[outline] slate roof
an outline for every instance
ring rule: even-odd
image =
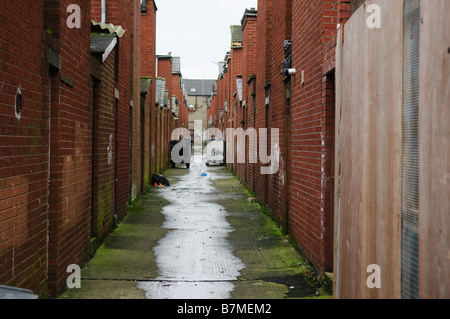
[[[117,37],[121,37],[125,34],[125,30],[120,26],[116,26],[112,24],[108,24],[99,22],[91,21],[90,49],[91,54],[100,59],[103,63],[107,58],[108,56],[117,44]]]
[[[114,40],[117,34],[113,33],[91,33],[90,42],[90,52],[93,54],[103,54],[105,51]]]
[[[242,20],[241,18],[241,24],[243,28],[245,26],[247,21],[247,17],[251,16],[256,17],[257,15],[257,10],[254,8],[249,8],[251,9],[246,9],[244,13]]]
[[[213,90],[216,84],[216,80],[210,80],[204,79],[206,80],[198,79],[183,79],[184,88],[187,96],[212,96],[213,94]],[[194,89],[195,91],[191,90]]]

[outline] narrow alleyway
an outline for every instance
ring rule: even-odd
[[[450,107],[450,0],[242,0],[230,1],[88,0],[66,1],[0,1],[0,299],[15,289],[41,299],[220,299],[252,299],[325,298],[346,299],[450,299]],[[189,170],[182,165],[168,169],[172,141],[189,137],[200,152],[203,139],[225,139],[228,167],[210,166],[195,156]],[[154,187],[150,180],[155,173],[168,177],[171,187]]]
[[[234,176],[225,167],[213,166],[193,162],[188,170],[182,165],[165,173],[172,186],[164,188],[152,188],[131,207],[128,217],[107,239],[81,273],[81,288],[68,289],[59,297],[70,299],[117,298],[180,299],[270,299],[315,296],[322,290],[311,285],[315,278],[313,269],[288,242],[268,216],[261,212],[259,205],[248,200],[250,195]]]

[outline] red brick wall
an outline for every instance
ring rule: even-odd
[[[159,106],[158,105],[156,109],[155,126],[155,140],[156,138],[155,145],[155,157],[156,155],[155,164],[155,170],[156,174],[160,174],[161,172],[161,127],[162,127],[161,123],[161,118],[162,114],[161,110]]]
[[[225,100],[227,104],[227,111],[226,115],[224,114],[224,129],[231,126],[231,117],[232,111],[231,113],[232,105],[232,99],[231,101],[229,97],[230,85],[229,81],[230,75],[229,70],[225,70],[223,76],[223,93],[222,98],[221,100],[224,106],[224,111],[225,113]],[[227,163],[229,167],[233,167],[230,165],[233,165]]]
[[[131,198],[135,200],[143,190],[143,173],[144,175],[142,162],[143,158],[142,140],[144,136],[141,126],[140,88],[140,72],[141,50],[140,46],[141,16],[141,9],[140,0],[133,0],[128,4],[130,12],[128,19],[123,21],[129,21],[131,47],[130,52],[130,80],[131,80],[129,92],[133,105],[132,146],[131,184]],[[121,5],[125,5],[127,2],[120,1]]]
[[[217,126],[223,133],[224,131],[224,124],[226,121],[226,116],[224,102],[224,80],[223,75],[218,78],[217,87],[217,93],[215,97],[214,98],[216,102],[216,109],[218,113],[222,108],[223,112],[222,118],[221,120],[219,116],[219,122],[218,120]],[[222,137],[225,138],[225,136]]]
[[[243,79],[244,97],[248,97],[250,92],[247,86],[248,81],[250,77],[256,75],[257,61],[257,50],[256,46],[257,30],[257,17],[252,15],[250,13],[245,16],[245,24],[243,27],[243,48],[244,52],[243,61]]]
[[[152,106],[151,101],[151,95],[147,94],[145,97],[141,97],[141,110],[143,118],[143,123],[142,131],[143,135],[141,140],[143,168],[143,188],[150,184],[150,179],[151,175],[150,170],[150,150],[151,152],[150,145],[150,120],[151,122],[150,111]]]
[[[103,65],[90,56],[90,20],[100,21],[100,0],[32,1],[0,4],[0,53],[0,94],[1,134],[4,138],[0,142],[0,283],[30,289],[42,296],[55,296],[65,287],[68,264],[83,265],[89,258],[92,235],[100,240],[113,226],[115,213],[119,220],[125,216],[130,195],[136,196],[142,188],[143,170],[142,159],[148,158],[151,150],[150,127],[154,118],[149,116],[142,131],[140,127],[141,110],[140,105],[140,1],[107,1],[107,22],[122,26],[127,31]],[[66,24],[67,8],[71,4],[78,4],[81,10],[81,28],[70,29]],[[61,68],[50,68],[47,60],[48,46],[60,54]],[[18,87],[22,90],[23,108],[19,121],[14,114],[15,95]],[[153,95],[144,109],[148,115],[153,105]],[[115,74],[115,59],[119,59],[117,80]],[[118,93],[117,117],[115,103],[116,89]],[[134,126],[130,132],[130,114]],[[142,138],[147,138],[147,149]],[[114,173],[118,180],[114,186]],[[131,194],[130,180],[134,186]]]
[[[237,47],[232,47],[231,52],[231,58],[229,64],[229,82],[230,80],[229,89],[229,100],[228,105],[231,112],[231,127],[236,128],[242,128],[242,107],[241,102],[239,99],[238,90],[236,82],[238,78],[242,79],[243,67],[243,54],[242,45]],[[234,162],[232,166],[234,173],[239,175],[239,177],[243,177],[243,169],[245,169],[245,165],[238,163],[238,152],[242,152],[243,148],[238,150],[235,143],[234,147]],[[235,142],[237,141],[235,138]]]
[[[279,129],[279,138],[278,145],[274,145],[274,149],[269,148],[268,151],[273,156],[272,152],[279,154],[279,159],[278,170],[273,174],[268,175],[268,193],[267,204],[273,216],[279,223],[284,231],[287,230],[287,216],[288,184],[287,182],[289,174],[288,167],[289,162],[290,114],[289,115],[290,107],[286,97],[286,89],[290,84],[290,80],[281,73],[285,59],[284,40],[291,40],[292,8],[292,0],[273,1],[273,20],[271,38],[271,54],[268,63],[271,68],[271,78],[269,115],[269,147],[271,147],[271,137],[272,130]]]
[[[90,1],[91,7],[91,13],[90,11],[91,16],[91,20],[98,22],[102,21],[101,20],[101,0],[92,0]]]
[[[188,119],[188,113],[182,90],[180,81],[182,77],[181,74],[173,74],[172,77],[172,88],[173,92],[172,94],[173,96],[174,94],[177,99],[178,103],[178,119],[176,122],[176,124],[174,128],[181,127],[187,128],[189,120]],[[171,131],[170,134],[171,136]]]
[[[172,121],[173,117],[171,111],[164,108],[162,111],[161,135],[160,146],[161,157],[160,168],[160,173],[166,170],[168,166],[168,161],[169,157],[168,152],[169,138],[171,133]],[[158,77],[166,79],[166,85],[165,89],[169,92],[169,97],[171,97],[173,91],[172,88],[172,58],[168,56],[162,56],[158,58]]]
[[[92,102],[93,122],[91,127],[93,131],[93,155],[93,162],[92,172],[93,176],[92,221],[92,231],[91,236],[101,239],[111,230],[114,224],[113,220],[115,212],[115,168],[116,146],[116,101],[114,92],[115,58],[115,50],[113,50],[103,65],[97,60],[91,62],[91,65],[95,65],[99,69],[98,80],[92,89]]]
[[[223,76],[219,75],[218,79],[217,80],[217,91],[215,95],[213,95],[213,97],[210,109],[208,110],[207,121],[209,122],[211,115],[213,120],[212,127],[216,127],[219,128],[223,133],[223,124],[225,120],[226,116],[225,111],[223,99],[223,85],[224,83]],[[216,123],[214,123],[214,114],[218,114],[218,119]],[[222,120],[220,117],[220,109],[224,110],[223,111]],[[225,138],[225,136],[222,137]]]
[[[291,159],[292,163],[291,178],[289,224],[292,235],[301,248],[314,265],[320,270],[332,270],[332,248],[330,244],[331,222],[330,201],[329,197],[331,144],[330,112],[323,100],[323,88],[322,84],[323,72],[323,56],[324,44],[330,40],[332,32],[336,30],[335,7],[335,1],[315,1],[293,0],[293,65],[297,70],[297,75],[292,82],[292,111]],[[301,84],[301,71],[305,71],[305,82]]]
[[[147,1],[147,13],[141,16],[141,76],[151,76],[154,78],[156,74],[156,11],[152,1]]]
[[[243,84],[243,101],[245,101],[245,107],[243,110],[243,119],[245,122],[244,130],[252,129],[255,127],[254,98],[255,86],[254,88],[256,73],[256,69],[257,53],[256,49],[257,27],[257,17],[252,14],[254,13],[244,13],[243,22],[243,74],[242,78]],[[257,151],[257,145],[250,145],[249,140],[246,138],[246,162],[244,175],[242,179],[250,190],[254,192],[254,180],[255,164],[249,163],[258,159],[250,158],[250,153]]]
[[[121,220],[125,215],[130,198],[135,198],[141,188],[141,155],[139,148],[141,143],[140,138],[140,107],[139,103],[140,79],[140,71],[139,64],[136,64],[140,57],[138,44],[140,37],[135,37],[136,32],[135,28],[139,28],[140,18],[140,7],[135,1],[129,2],[115,0],[106,2],[107,6],[106,22],[122,26],[126,31],[125,35],[119,39],[118,45],[119,49],[118,80],[115,85],[119,93],[118,114],[118,129],[117,136],[118,140],[117,161],[117,200],[116,198],[118,219]]]
[[[337,13],[338,23],[343,24],[350,18],[351,14],[351,12],[352,0],[337,0],[336,3],[336,9]],[[328,11],[333,6],[328,5],[327,7]]]
[[[47,39],[61,55],[61,70],[53,75],[51,84],[50,145],[49,223],[49,237],[48,258],[49,268],[48,287],[50,294],[54,295],[64,286],[67,275],[66,269],[69,264],[81,264],[88,258],[89,252],[91,226],[90,222],[92,194],[91,184],[92,144],[91,128],[92,112],[89,97],[91,85],[89,70],[90,63],[89,46],[90,23],[89,16],[90,5],[89,1],[61,1],[57,2],[49,1],[46,5],[52,5],[54,9],[47,12],[46,19],[47,23],[45,27],[53,32]],[[78,4],[81,10],[82,24],[80,29],[69,29],[66,24],[66,7],[71,4]],[[61,76],[68,78],[68,82],[61,81]],[[55,13],[56,19],[51,16]]]
[[[147,112],[149,119],[149,142],[148,146],[150,154],[149,157],[149,175],[156,174],[156,156],[155,152],[156,134],[156,117],[155,96],[156,74],[156,9],[152,1],[147,1],[147,10],[146,14],[141,16],[141,76],[152,76],[152,82],[149,92],[146,97],[146,105],[148,105],[148,112]]]
[[[266,88],[271,79],[271,60],[270,56],[272,51],[271,43],[272,21],[272,0],[258,0],[258,12],[257,27],[258,31],[257,40],[257,66],[266,66],[257,68],[256,75],[256,103],[257,111],[255,127],[259,132],[259,128],[268,128],[268,121],[265,103],[266,97]],[[265,204],[267,203],[267,175],[261,175],[260,172],[261,164],[259,160],[258,163],[255,167],[256,171],[255,176],[255,195],[259,201]],[[258,138],[260,138],[259,133]]]
[[[219,107],[218,102],[219,102],[216,94],[213,94],[210,105],[209,109],[207,111],[207,115],[206,119],[208,123],[208,127],[210,123],[210,119],[212,119],[213,121],[211,125],[213,125],[210,127],[218,127],[220,122],[220,118]],[[216,123],[214,121],[214,114],[218,114]]]
[[[129,147],[130,137],[130,73],[130,27],[126,20],[129,16],[129,10],[122,4],[119,10],[115,2],[107,1],[107,9],[106,22],[121,26],[126,30],[126,34],[122,37],[118,39],[118,57],[119,61],[118,68],[118,78],[114,85],[119,94],[117,109],[118,118],[117,125],[117,135],[116,172],[116,210],[119,220],[123,218],[129,202],[130,195],[130,151]],[[100,13],[97,17],[97,11],[93,11],[92,16],[93,21],[100,21]],[[95,0],[92,4],[94,10],[94,5],[99,4],[101,0]]]
[[[281,1],[258,1],[256,49],[258,53],[254,59],[251,55],[251,48],[246,46],[247,34],[244,28],[243,69],[245,108],[234,108],[234,103],[229,103],[229,116],[233,121],[227,123],[227,127],[241,127],[240,121],[245,119],[245,128],[253,127],[257,128],[279,129],[279,166],[276,174],[264,175],[260,173],[261,166],[268,166],[259,162],[255,165],[229,165],[255,194],[260,202],[267,205],[273,216],[285,230],[289,232],[298,245],[319,271],[332,270],[333,186],[331,177],[332,171],[334,101],[333,74],[335,66],[335,42],[337,23],[344,23],[349,16],[350,1],[316,0],[312,1],[300,0],[285,0]],[[234,101],[237,56],[232,48],[231,59],[228,64],[229,69],[219,81],[217,97],[221,100],[222,93],[230,101]],[[296,69],[295,76],[286,77],[281,74],[285,57],[284,40],[292,40],[292,68]],[[259,67],[255,69],[256,79],[248,81],[253,60]],[[305,80],[302,84],[302,70],[305,75]],[[268,153],[272,152],[269,142]],[[213,115],[219,111],[211,110]]]
[[[247,88],[246,119],[246,129],[255,128],[256,112],[255,114],[256,106],[256,78],[252,78],[249,82],[245,84]],[[255,192],[255,176],[257,173],[257,164],[253,162],[258,160],[258,145],[252,145],[251,146],[249,142],[246,148],[247,154],[254,154],[256,151],[256,159],[251,160],[249,156],[248,163],[246,169],[246,184],[249,189],[253,192]]]
[[[156,127],[157,123],[156,119],[157,109],[153,101],[154,101],[154,97],[151,97],[150,105],[150,174],[156,174]]]
[[[169,96],[172,91],[172,61],[171,57],[158,57],[158,77],[160,77],[166,79],[166,90],[170,91],[169,92]]]
[[[228,69],[226,69],[223,74],[222,83],[222,92],[220,96],[220,102],[223,106],[224,112],[222,124],[219,128],[222,130],[226,144],[225,155],[228,156],[228,152],[229,142],[226,136],[226,129],[231,126],[231,112],[230,110],[232,106],[232,101],[229,100],[229,77],[230,77]],[[230,164],[226,158],[226,164],[229,169],[233,167],[231,162]],[[228,106],[225,108],[225,104]],[[227,110],[227,112],[224,111]]]
[[[217,88],[217,93],[214,97],[214,100],[216,105],[215,110],[218,110],[215,112],[219,112],[220,109],[223,109],[223,113],[222,120],[221,120],[217,123],[217,127],[224,132],[223,129],[224,124],[226,120],[226,116],[224,104],[224,99],[223,95],[224,89],[224,82],[223,75],[218,77]],[[208,121],[210,118],[210,116],[208,116]],[[212,111],[211,114],[212,115],[214,111]]]
[[[0,2],[0,84],[0,245],[0,283],[13,286],[19,286],[31,289],[43,295],[46,290],[45,280],[47,276],[47,182],[48,172],[47,168],[48,148],[48,106],[46,102],[46,92],[41,85],[45,82],[45,70],[41,67],[44,57],[41,35],[43,28],[43,0],[36,0],[23,2],[5,1]],[[23,108],[20,120],[15,118],[15,97],[18,87],[22,88]]]
[[[169,133],[172,123],[172,114],[170,110],[171,109],[165,109],[164,112],[164,124],[162,145],[163,151],[163,159],[162,157],[163,165],[163,173],[168,167],[168,163],[169,159],[168,155],[169,143]]]
[[[215,98],[216,98],[217,109],[223,109],[223,112],[222,121],[218,123],[218,127],[224,134],[226,125],[227,118],[227,114],[225,111],[225,105],[224,101],[225,97],[224,93],[225,91],[225,81],[224,79],[225,75],[223,75],[218,79],[217,84],[217,94]]]

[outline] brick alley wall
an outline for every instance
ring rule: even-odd
[[[150,154],[151,150],[150,145],[151,137],[150,133],[151,113],[152,104],[151,103],[151,96],[148,91],[144,94],[141,90],[140,105],[141,119],[140,123],[141,133],[141,142],[142,160],[141,164],[142,166],[142,188],[150,184],[151,172],[150,173],[151,158]]]
[[[232,46],[226,57],[226,69],[219,75],[218,90],[210,116],[218,115],[222,101],[228,99],[227,127],[241,128],[243,119],[246,128],[277,128],[281,131],[277,147],[267,152],[279,155],[280,162],[277,172],[267,175],[260,174],[264,163],[227,165],[255,195],[260,204],[267,207],[272,216],[297,244],[299,248],[320,273],[334,270],[335,297],[344,298],[386,298],[447,297],[445,268],[448,246],[444,232],[449,223],[445,217],[448,183],[437,177],[448,172],[444,158],[448,152],[444,118],[427,113],[444,114],[446,110],[445,79],[449,79],[446,64],[447,46],[441,45],[449,39],[448,25],[442,17],[448,6],[445,1],[333,0],[259,0],[257,9],[256,78],[249,78],[250,61],[244,27],[242,76],[245,82],[242,107],[236,107],[235,84],[237,57]],[[285,40],[292,40],[291,68],[296,70],[292,76],[282,75]],[[381,9],[381,29],[368,27],[368,4],[377,4]],[[372,289],[367,282],[370,266],[375,265],[381,269],[381,289]],[[430,138],[417,138],[417,130],[423,133],[442,132]],[[431,254],[439,265],[429,263]]]
[[[130,59],[129,63],[130,71],[130,86],[129,93],[130,105],[132,105],[132,115],[133,119],[132,128],[132,146],[131,183],[131,200],[135,200],[144,189],[143,164],[143,152],[142,143],[144,136],[144,128],[143,117],[141,117],[141,112],[140,99],[140,82],[141,76],[140,72],[141,50],[141,39],[140,35],[141,29],[141,7],[140,0],[135,0],[128,4],[129,15],[122,18],[127,22],[128,20],[130,33],[129,35],[130,41]],[[121,5],[126,5],[127,2],[120,1]]]
[[[91,228],[90,222],[92,194],[91,186],[92,142],[91,130],[92,112],[89,93],[91,87],[89,46],[90,48],[90,19],[81,19],[81,28],[68,28],[66,22],[67,6],[71,4],[79,4],[81,11],[81,17],[89,17],[90,1],[49,1],[46,3],[48,10],[45,16],[45,29],[49,31],[48,43],[60,54],[61,63],[59,71],[51,73],[50,98],[50,142],[49,201],[48,214],[49,212],[48,283],[49,294],[55,294],[65,283],[66,271],[68,264],[81,264],[89,255]]]
[[[149,128],[149,175],[156,174],[156,151],[155,147],[156,141],[156,117],[157,111],[155,106],[156,74],[156,16],[157,8],[153,1],[148,1],[146,9],[142,14],[141,19],[141,77],[151,77],[152,80],[146,98],[146,111],[148,108]]]
[[[147,2],[147,15],[141,15],[141,1],[107,1],[107,23],[122,27],[125,32],[104,62],[90,54],[91,20],[100,22],[100,0],[40,0],[0,4],[0,122],[0,161],[0,284],[31,289],[41,297],[56,296],[66,287],[67,266],[74,263],[83,266],[104,238],[126,214],[130,199],[137,197],[150,179],[150,174],[157,172],[155,144],[168,139],[167,132],[174,127],[173,117],[155,106],[155,35],[155,17],[157,8],[151,0]],[[72,3],[80,7],[80,27],[70,28],[66,21],[70,14],[67,9]],[[141,100],[141,75],[152,79],[148,94]],[[144,26],[147,46],[141,57],[141,20],[150,22]],[[22,97],[22,109],[16,114],[15,105]],[[148,66],[148,75],[142,66]]]
[[[246,84],[244,80],[244,84],[247,88],[246,117],[246,129],[255,128],[256,116],[256,75],[249,76]],[[255,179],[256,181],[255,175],[259,172],[257,171],[258,151],[258,147],[257,140],[254,145],[247,141],[246,154],[248,154],[248,163],[246,169],[246,174],[245,181],[248,188],[254,192],[256,186]]]
[[[255,110],[255,105],[254,101],[255,97],[255,90],[254,86],[255,82],[257,64],[256,66],[257,56],[256,46],[257,36],[257,15],[256,10],[248,9],[245,12],[241,22],[243,33],[243,70],[242,79],[243,111],[244,129],[254,128]],[[245,183],[249,189],[254,190],[254,176],[255,166],[254,162],[258,159],[254,156],[255,154],[257,158],[257,145],[251,143],[247,137],[245,150],[246,158],[246,164],[244,168],[243,176],[241,178]]]
[[[258,67],[256,73],[256,113],[255,128],[259,131],[260,128],[268,128],[268,109],[266,105],[266,97],[269,97],[271,76],[271,58],[270,58],[272,50],[271,44],[272,24],[272,6],[274,1],[270,0],[258,0],[257,37],[257,49],[258,53],[257,58],[257,65],[262,67]],[[260,174],[261,168],[263,166],[259,160],[256,166],[255,181],[256,186],[254,191],[257,199],[263,204],[267,204],[268,187],[267,184],[267,175]]]
[[[162,142],[161,144],[162,134],[162,120],[163,112],[160,106],[158,104],[155,109],[156,109],[155,116],[155,144],[154,142],[155,148],[155,173],[159,175],[162,171],[161,169],[162,165],[162,160],[161,162],[162,155],[161,148]]]
[[[218,77],[217,92],[215,96],[214,96],[216,107],[211,111],[210,115],[212,116],[208,116],[208,119],[213,118],[213,112],[219,112],[220,115],[220,109],[222,109],[223,110],[222,117],[217,125],[222,132],[224,132],[224,123],[226,123],[227,116],[226,111],[225,105],[224,88],[225,83],[224,79],[224,75],[223,74]]]
[[[236,128],[243,128],[241,123],[242,121],[242,102],[239,95],[238,89],[237,80],[242,80],[243,66],[243,48],[241,44],[237,45],[232,45],[229,66],[229,101],[231,101],[230,107],[231,115],[231,127]],[[242,146],[237,141],[237,136],[234,140],[233,151],[234,149],[234,160],[232,166],[233,172],[242,178],[244,175],[245,164],[239,163],[238,158],[239,153],[243,151]]]
[[[178,120],[176,124],[175,128],[179,127],[188,128],[189,122],[189,113],[187,107],[187,102],[185,98],[182,86],[182,80],[183,78],[181,72],[179,74],[174,72],[172,76],[173,80],[173,84],[172,85],[174,93],[173,93],[177,99],[178,103]]]
[[[271,36],[271,46],[272,48],[269,63],[271,68],[270,91],[270,103],[268,109],[268,141],[269,145],[268,154],[278,157],[278,169],[267,176],[268,180],[267,188],[268,192],[267,204],[274,217],[280,225],[284,231],[287,231],[288,195],[289,161],[289,145],[288,143],[290,135],[290,107],[289,102],[286,97],[286,90],[290,83],[290,78],[281,74],[285,60],[285,40],[291,40],[292,26],[292,0],[273,1],[272,16],[273,22]],[[278,129],[279,133],[279,140],[273,145],[271,141],[274,129]]]
[[[118,52],[117,77],[115,85],[117,104],[117,135],[116,166],[116,211],[119,219],[123,218],[132,193],[131,175],[130,170],[131,168],[132,154],[130,146],[132,139],[130,132],[130,128],[134,117],[130,115],[130,102],[132,99],[130,88],[131,80],[131,42],[130,38],[131,34],[131,24],[129,21],[131,13],[130,5],[117,0],[112,1],[107,1],[106,11],[106,23],[110,23],[114,25],[121,26],[126,32],[124,36],[118,39]],[[91,14],[94,21],[100,21],[100,13],[96,11]],[[94,0],[93,5],[100,2],[99,0]]]
[[[293,65],[297,70],[296,78],[292,82],[292,95],[291,152],[292,170],[291,174],[290,227],[292,235],[305,253],[317,268],[321,270],[332,270],[331,226],[330,181],[331,136],[330,113],[326,103],[322,100],[323,52],[323,46],[331,39],[331,31],[336,31],[336,16],[335,1],[315,1],[293,0],[293,20],[292,55]],[[300,81],[304,71],[304,82]]]
[[[237,75],[242,73],[242,45],[232,45],[227,65],[228,67],[227,77],[226,79],[228,83],[227,87],[228,87],[227,97],[228,105],[228,120],[227,127],[232,128],[241,127],[240,118],[238,122],[238,111],[240,111],[241,104],[238,97],[236,81]],[[234,156],[232,162],[227,164],[236,175],[237,173],[237,169],[239,165],[237,161],[237,138],[234,138],[234,142],[232,142],[231,147],[233,151]]]
[[[246,145],[247,164],[237,164],[237,154],[232,165],[228,165],[254,193],[259,202],[266,206],[284,231],[290,234],[317,269],[321,271],[332,269],[332,213],[332,179],[333,125],[331,119],[334,113],[329,80],[333,71],[334,46],[332,40],[336,35],[337,11],[336,1],[317,0],[313,1],[292,0],[276,1],[258,1],[255,45],[257,56],[251,57],[252,44],[248,44],[247,34],[244,27],[243,39],[247,39],[239,49],[244,52],[242,58],[236,54],[236,48],[232,46],[227,64],[228,71],[221,75],[230,88],[228,92],[219,85],[218,97],[223,93],[234,103],[229,103],[229,111],[232,121],[227,123],[228,127],[249,129],[256,128],[259,143],[262,137],[260,128],[267,129],[267,150],[258,146],[258,164],[248,164],[249,149]],[[291,68],[297,69],[294,76],[284,75],[286,53],[289,49],[287,41],[292,41]],[[237,74],[242,74],[244,88],[242,106],[236,98],[235,82]],[[275,157],[279,163],[270,174],[262,174],[261,169],[273,164]],[[261,154],[264,150],[272,159],[272,164],[261,163]],[[275,128],[279,130],[279,140],[271,143]],[[253,60],[258,67],[250,74]],[[305,77],[302,83],[302,70]]]
[[[0,6],[0,86],[0,235],[0,283],[8,285],[34,287],[37,293],[45,294],[46,290],[45,282],[47,275],[47,240],[48,230],[47,226],[48,210],[47,182],[48,174],[48,113],[47,90],[42,86],[46,81],[46,69],[42,67],[44,59],[44,47],[41,42],[43,26],[43,0],[34,0],[25,2],[1,1]],[[17,90],[20,89],[22,100],[22,109],[19,120],[16,116],[15,107]],[[25,15],[24,11],[32,14]]]
[[[116,99],[114,86],[115,82],[116,49],[109,55],[107,60],[103,63],[94,58],[91,58],[91,72],[94,78],[91,90],[91,100],[93,121],[92,122],[92,187],[92,231],[91,236],[98,239],[102,238],[112,229],[115,210],[115,162],[117,154],[116,151],[116,125],[117,117],[116,110],[118,101]]]
[[[232,103],[229,98],[230,85],[229,80],[230,74],[228,70],[228,68],[227,67],[225,71],[224,69],[223,80],[223,94],[222,96],[224,108],[224,126],[225,130],[229,125],[231,128],[231,107]],[[224,58],[226,62],[228,58],[228,53]],[[226,115],[225,112],[225,108],[226,110]],[[214,120],[214,115],[213,118]]]
[[[170,129],[173,117],[172,115],[171,108],[167,108],[168,105],[164,105],[163,109],[161,111],[161,118],[162,122],[161,131],[160,149],[159,150],[161,154],[160,173],[167,169],[168,165],[168,161],[169,139],[171,133]],[[165,79],[165,89],[167,92],[169,100],[173,91],[172,87],[173,83],[172,78],[172,72],[173,68],[171,56],[157,56],[158,64],[157,73],[158,77]],[[166,101],[166,103],[171,103],[171,101]]]

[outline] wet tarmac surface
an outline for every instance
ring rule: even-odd
[[[152,188],[131,206],[127,217],[99,248],[94,256],[82,270],[80,289],[68,289],[59,297],[70,299],[231,299],[270,299],[293,298],[316,296],[320,290],[311,280],[315,274],[314,270],[281,233],[277,226],[266,214],[262,213],[259,204],[247,201],[251,195],[227,169],[221,166],[207,166],[201,161],[192,161],[190,169],[186,169],[182,164],[163,173],[172,186],[161,188]]]
[[[168,229],[166,236],[162,238],[154,249],[158,268],[161,275],[151,282],[139,282],[138,287],[146,291],[146,297],[150,299],[163,299],[170,298],[181,299],[192,298],[209,299],[213,298],[228,299],[234,287],[230,282],[238,279],[241,269],[245,267],[241,260],[233,255],[232,247],[227,239],[229,233],[233,231],[226,218],[227,213],[224,207],[213,202],[208,198],[215,190],[210,181],[221,177],[212,170],[205,174],[205,165],[198,163],[192,163],[188,173],[180,177],[180,180],[168,188],[161,189],[157,192],[170,203],[162,209],[165,221],[162,227]]]

